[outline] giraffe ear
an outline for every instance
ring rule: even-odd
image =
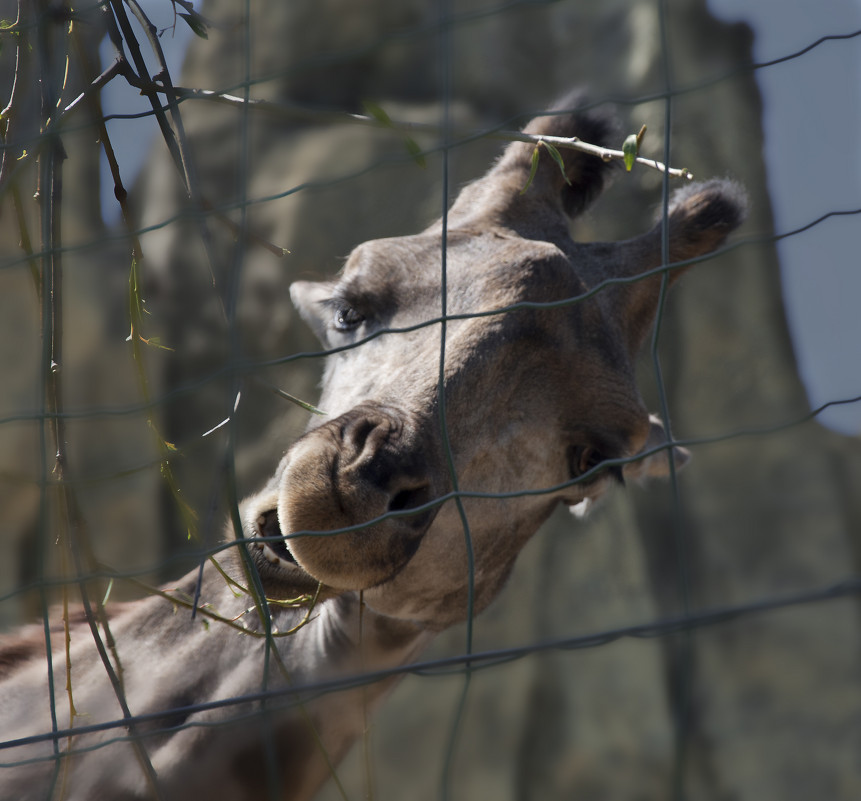
[[[691,459],[691,452],[682,446],[670,445],[663,423],[656,415],[649,415],[650,429],[648,438],[641,452],[648,454],[641,459],[631,462],[624,467],[623,474],[626,479],[630,479],[640,482],[650,478],[667,478],[671,473],[670,458],[672,458],[676,470],[682,469]]]
[[[668,210],[669,264],[683,263],[666,273],[655,273],[645,278],[619,284],[611,290],[617,319],[622,322],[629,350],[632,354],[638,351],[653,323],[665,274],[670,285],[692,266],[694,260],[715,250],[723,244],[729,234],[743,222],[747,211],[747,198],[744,189],[731,180],[714,179],[706,182],[691,184],[674,192]],[[659,222],[647,233],[615,245],[616,257],[606,277],[631,279],[662,265],[663,259],[663,225]]]
[[[655,415],[649,415],[650,428],[647,440],[641,451],[646,456],[626,464],[623,469],[623,475],[626,480],[631,480],[641,483],[653,478],[665,478],[670,476],[670,458],[672,458],[675,469],[680,471],[693,457],[688,449],[677,445],[670,445],[663,422]],[[586,518],[596,503],[591,499],[587,498],[567,508],[578,519]]]
[[[499,161],[487,174],[464,189],[451,209],[449,216],[452,222],[481,218],[501,221],[519,231],[529,231],[539,236],[583,212],[600,194],[614,166],[591,154],[568,148],[551,148],[527,142],[513,142],[507,147]],[[558,102],[545,114],[535,118],[524,129],[524,133],[539,136],[566,138],[578,137],[581,141],[600,146],[611,146],[618,138],[618,127],[614,117],[602,109],[588,108],[584,94],[578,91]]]
[[[556,154],[544,147],[538,147],[538,171],[535,177],[543,179],[539,186],[546,194],[546,202],[553,205],[559,204],[566,215],[573,218],[583,212],[599,195],[616,165],[590,154],[571,149],[556,149],[562,164],[556,160]],[[620,138],[618,121],[612,114],[601,108],[580,109],[589,105],[584,91],[576,90],[571,94],[557,102],[546,115],[535,118],[524,129],[524,133],[569,139],[575,137],[589,144],[606,147],[613,145]],[[507,149],[501,163],[508,161],[518,166],[526,186],[533,163],[534,145],[514,142]]]
[[[324,346],[328,344],[328,334],[331,312],[326,317],[326,301],[331,298],[332,288],[329,282],[295,281],[290,286],[290,294],[292,302],[302,318],[310,327],[319,340]]]

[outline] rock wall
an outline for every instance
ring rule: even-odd
[[[372,734],[377,798],[438,798],[441,782],[450,781],[454,797],[476,799],[792,799],[861,797],[858,601],[841,600],[752,615],[660,639],[624,639],[598,647],[545,652],[473,674],[448,779],[444,767],[464,675],[406,677],[376,719]],[[235,109],[195,100],[181,105],[201,194],[237,222],[244,199],[252,232],[291,251],[281,260],[259,245],[236,242],[229,228],[207,219],[208,257],[198,220],[178,216],[188,207],[172,167],[158,144],[133,196],[144,227],[158,226],[143,237],[148,329],[174,349],[147,354],[160,431],[183,452],[173,465],[185,498],[200,513],[203,544],[217,542],[234,466],[241,495],[259,484],[305,425],[307,414],[272,392],[271,385],[312,401],[320,361],[302,359],[242,372],[250,364],[317,348],[288,302],[287,287],[296,277],[332,273],[352,247],[365,239],[414,232],[440,214],[444,205],[440,151],[418,169],[395,134],[312,116],[242,115]],[[475,650],[554,640],[817,589],[858,573],[861,508],[854,489],[861,474],[860,444],[807,423],[774,433],[699,444],[678,483],[618,493],[582,525],[560,511],[527,547],[502,598],[475,622]],[[641,0],[488,6],[473,0],[456,4],[449,25],[431,0],[273,1],[252,3],[251,96],[319,110],[359,111],[365,99],[382,105],[393,118],[433,122],[443,117],[442,77],[449,71],[451,116],[458,127],[513,126],[575,84],[589,84],[596,98],[614,98],[631,131],[648,123],[647,149],[661,157],[664,102],[631,100],[661,95],[665,85],[658,4]],[[675,436],[696,441],[795,420],[808,411],[781,308],[778,264],[773,244],[749,244],[699,266],[674,290],[661,325],[659,354]],[[109,479],[81,487],[95,542],[108,562],[154,564],[167,554],[191,550],[175,508],[152,470],[118,474],[155,459],[142,414],[80,422],[74,431],[79,477]],[[761,152],[760,100],[752,74],[744,73],[672,100],[672,161],[703,177],[730,174],[744,182],[752,196],[747,235],[773,231]],[[123,291],[129,255],[114,245],[73,257],[79,279],[69,315],[78,379],[70,404],[117,408],[139,397],[124,338]],[[686,87],[750,61],[751,32],[710,19],[703,0],[666,2],[671,80]],[[240,3],[209,0],[203,12],[215,22],[208,39],[193,41],[179,84],[242,94],[244,54]],[[619,239],[642,231],[660,203],[660,177],[637,170],[621,177],[576,229],[580,238]],[[1,271],[3,315],[23,314],[28,368],[4,389],[5,409],[35,404],[38,312],[20,304],[27,276],[20,269]],[[2,483],[5,543],[32,543],[37,515],[36,456]],[[484,139],[458,145],[449,153],[450,190],[482,172],[500,145]],[[237,386],[232,367],[243,377],[238,440],[232,448],[224,431],[200,438],[232,410]],[[69,168],[85,170],[68,206],[84,209],[96,167],[71,153]],[[364,792],[361,747],[339,771],[353,798]],[[68,234],[93,243],[106,234],[93,214],[67,223]],[[464,651],[465,629],[441,635],[429,657]],[[25,556],[4,563],[3,585],[34,575]],[[640,366],[650,407],[659,407],[653,364],[647,355]],[[26,452],[39,453],[32,423]],[[3,455],[22,453],[4,438]],[[320,797],[341,797],[332,785]]]

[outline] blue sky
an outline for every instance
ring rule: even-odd
[[[765,155],[776,231],[781,233],[804,225],[831,211],[861,209],[861,37],[826,43],[801,58],[757,71],[764,104]],[[861,396],[861,215],[831,219],[813,229],[778,243],[785,303],[800,371],[814,408],[832,400]],[[861,31],[861,0],[708,0],[712,12],[721,19],[748,22],[756,33],[754,59],[762,63],[800,50],[823,36]],[[846,433],[861,434],[861,403],[826,409],[819,421]]]

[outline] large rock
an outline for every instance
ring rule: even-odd
[[[711,629],[645,642],[622,642],[582,651],[546,653],[473,675],[449,777],[458,794],[471,798],[664,798],[683,787],[690,798],[852,798],[858,791],[857,742],[844,733],[859,709],[856,605],[845,601],[754,616]],[[859,512],[838,477],[857,462],[857,444],[823,432],[813,422],[768,436],[738,437],[694,448],[694,464],[680,478],[678,499],[668,486],[620,495],[582,528],[560,513],[525,551],[505,596],[476,622],[474,648],[516,646],[815,589],[840,580],[852,571],[851,521]],[[293,3],[254,13],[254,74],[278,76],[251,89],[254,96],[327,108],[358,109],[363,98],[379,102],[399,119],[438,119],[442,57],[448,60],[456,119],[492,126],[540,107],[578,81],[592,84],[596,96],[643,97],[664,90],[658,7],[647,2],[513,7],[490,15],[460,4],[446,44],[440,42],[434,3],[378,3],[359,18],[346,5],[326,4]],[[270,312],[243,296],[243,325],[256,325],[256,335],[291,351],[307,335],[281,306],[286,281],[307,269],[333,270],[351,246],[369,237],[413,232],[442,207],[438,156],[423,173],[409,163],[364,168],[403,154],[396,140],[376,130],[252,119],[253,161],[247,195],[259,198],[311,183],[311,189],[251,208],[249,217],[265,235],[292,250],[280,276],[265,252],[249,250],[243,269],[247,286],[267,285],[260,297],[278,298],[273,324],[265,331]],[[799,419],[807,410],[781,308],[778,264],[773,247],[759,244],[702,264],[675,292],[661,326],[661,363],[676,433],[683,438],[707,438]],[[750,73],[673,99],[673,160],[701,175],[732,174],[743,180],[751,193],[750,232],[772,230],[761,149],[759,96]],[[377,779],[381,797],[436,798],[464,677],[406,679],[375,723]],[[701,3],[668,3],[667,34],[672,50],[671,74],[688,86],[750,60],[750,32],[712,21]],[[618,238],[642,230],[659,202],[659,175],[622,176],[578,231],[583,237]],[[233,33],[193,48],[184,82],[211,88],[240,81],[241,53],[226,46]],[[233,111],[210,116],[195,107],[186,116],[202,147],[222,169],[239,120]],[[480,173],[490,146],[451,150],[451,185]],[[631,130],[646,121],[652,147],[659,155],[665,108],[659,100],[630,108]],[[462,627],[441,637],[432,654],[458,653],[466,646]],[[641,369],[653,409],[658,406],[653,364],[645,358]],[[362,748],[340,772],[363,786]],[[307,386],[297,363],[285,373],[288,388]],[[295,433],[300,422],[283,423],[273,408],[275,431]],[[228,4],[211,3],[207,9],[217,20]]]
[[[861,797],[858,601],[843,600],[756,614],[657,639],[623,640],[583,649],[547,651],[471,674],[459,736],[451,734],[466,676],[407,676],[373,724],[373,763],[379,798],[431,799],[446,780],[461,798],[703,799],[853,799]],[[673,293],[660,324],[660,362],[676,437],[721,441],[693,445],[694,459],[677,483],[618,493],[583,525],[561,510],[526,548],[502,598],[475,622],[473,649],[491,649],[571,638],[697,612],[802,593],[838,582],[861,568],[861,504],[855,491],[861,476],[861,444],[808,423],[754,436],[734,435],[798,419],[808,411],[782,312],[778,263],[772,244],[745,245],[697,267]],[[240,494],[258,485],[304,426],[308,414],[273,393],[270,384],[311,401],[321,359],[253,366],[317,347],[289,304],[286,288],[295,277],[334,272],[353,245],[369,238],[415,232],[444,207],[441,152],[421,171],[392,132],[309,117],[250,113],[246,130],[238,110],[191,100],[181,107],[202,195],[238,223],[244,199],[252,232],[291,251],[283,260],[207,218],[208,259],[198,221],[184,217],[143,236],[148,330],[175,349],[147,354],[160,431],[183,452],[173,465],[185,498],[200,514],[204,544],[218,542],[235,458]],[[596,98],[615,97],[631,131],[648,122],[647,150],[660,158],[665,116],[663,100],[628,102],[665,91],[659,6],[647,0],[510,5],[490,13],[480,2],[458,2],[451,25],[440,25],[438,4],[425,0],[270,2],[252,3],[251,96],[328,111],[358,111],[370,99],[398,119],[434,122],[443,118],[442,77],[449,71],[452,122],[471,128],[513,126],[578,82],[590,84]],[[117,472],[155,459],[149,431],[140,414],[115,425],[79,423],[75,439],[81,472],[115,477],[86,494],[86,507],[100,554],[145,564],[189,546],[175,506],[152,471],[122,479]],[[751,73],[672,98],[672,161],[703,176],[731,174],[744,182],[751,195],[750,233],[769,233],[772,225],[761,152],[760,99]],[[113,248],[88,261],[75,294],[78,383],[73,397],[79,406],[131,404],[138,395],[123,331],[122,286],[105,276],[127,274],[127,256]],[[751,32],[710,19],[703,0],[666,2],[672,80],[689,86],[750,60]],[[179,84],[242,93],[244,31],[239,4],[210,0],[203,11],[217,23],[207,40],[193,41]],[[619,239],[643,230],[660,204],[661,176],[638,170],[619,179],[576,230],[582,238]],[[189,208],[173,167],[158,144],[134,196],[144,225],[159,225]],[[480,174],[501,145],[484,139],[454,146],[448,160],[450,187]],[[33,461],[23,491],[4,485],[5,515],[18,542],[39,514]],[[80,177],[75,234],[90,242],[102,234]],[[35,370],[25,380],[11,368],[5,403],[17,409],[34,396]],[[361,795],[365,779],[361,745],[339,771],[352,797]],[[442,634],[427,657],[464,652],[464,627]],[[241,379],[238,438],[230,443],[226,428],[200,438],[229,414]],[[29,348],[38,336],[38,316],[0,295],[0,304],[21,316]],[[651,408],[659,408],[654,365],[647,355],[640,366]],[[1,274],[20,297],[27,278]],[[4,584],[21,573],[5,562]],[[341,797],[333,785],[321,797]]]

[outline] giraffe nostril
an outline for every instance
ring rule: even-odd
[[[360,410],[355,416],[351,415],[341,427],[340,432],[341,439],[349,456],[349,461],[366,459],[373,456],[379,451],[398,439],[400,432],[400,426],[398,422],[392,415],[375,410]]]
[[[429,486],[426,484],[416,487],[403,489],[395,493],[390,502],[388,508],[389,512],[401,511],[416,508],[427,502],[430,498]]]

